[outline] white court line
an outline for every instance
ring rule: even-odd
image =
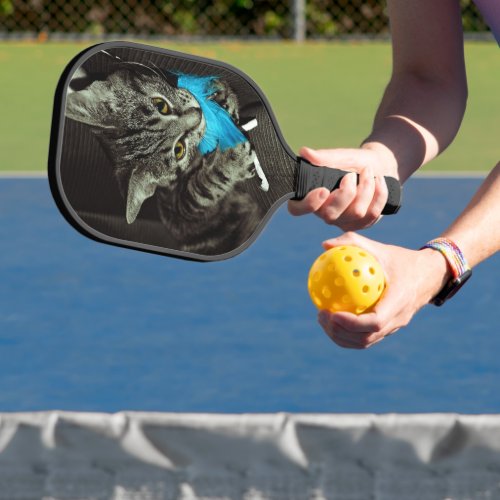
[[[425,178],[442,179],[459,178],[457,179],[466,178],[484,178],[488,175],[489,171],[424,171],[420,172],[416,172],[412,177],[415,178]]]
[[[46,178],[48,174],[44,171],[0,171],[0,178],[7,178],[7,179],[11,178],[16,179],[25,178],[29,179],[30,178]]]

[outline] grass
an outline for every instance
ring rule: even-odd
[[[300,46],[290,43],[225,43],[167,44],[170,48],[222,60],[238,67],[251,76],[261,87],[270,100],[285,137],[295,151],[302,145],[314,147],[356,147],[369,132],[372,119],[391,69],[390,44],[381,42],[363,43],[308,43]],[[60,74],[69,60],[88,45],[84,43],[0,43],[0,113],[0,171],[40,171],[46,168],[53,93]],[[498,159],[498,148],[495,140],[500,127],[498,106],[493,106],[497,95],[496,85],[500,78],[500,65],[498,61],[498,49],[494,43],[467,43],[466,50],[470,95],[467,113],[460,132],[452,146],[442,155],[424,168],[428,170],[489,170]]]

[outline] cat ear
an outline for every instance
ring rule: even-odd
[[[67,94],[66,103],[66,117],[85,124],[101,128],[110,128],[109,120],[110,116],[109,109],[105,103],[113,101],[114,95],[107,83],[103,81],[93,81],[90,85],[80,90],[73,89]],[[83,83],[84,78],[78,78],[79,83]]]
[[[100,51],[93,56],[90,60],[85,62],[82,66],[78,67],[72,76],[68,88],[68,94],[74,91],[79,91],[89,87],[93,82],[106,80],[111,73],[116,70],[121,62],[121,59],[112,55],[106,51]]]
[[[83,67],[79,67],[75,72],[70,80],[67,93],[70,94],[74,92],[82,90],[88,87],[95,80]]]
[[[143,204],[146,199],[151,197],[155,192],[158,182],[151,174],[143,170],[139,170],[136,168],[132,173],[129,183],[126,210],[126,218],[128,223],[131,224],[135,221]]]
[[[89,61],[84,65],[78,68],[73,75],[68,85],[66,103],[66,116],[76,121],[101,128],[110,126],[105,122],[109,119],[109,111],[103,103],[113,100],[113,94],[108,82],[110,76],[119,66],[122,60],[104,51],[100,51]]]

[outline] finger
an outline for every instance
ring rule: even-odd
[[[325,332],[332,340],[343,347],[347,347],[359,349],[365,348],[367,344],[367,338],[370,334],[357,334],[346,330],[337,323],[335,321],[337,313],[331,313],[328,311],[321,311],[318,315],[318,321],[323,328]]]
[[[329,338],[335,343],[341,347],[355,349],[362,349],[362,347],[357,339],[353,339],[348,336],[341,334],[333,328],[331,324],[330,325],[322,325],[323,329]]]
[[[339,312],[335,314],[334,320],[338,327],[346,331],[375,338],[383,337],[390,333],[395,331],[405,323],[400,316],[400,312],[399,307],[402,301],[398,294],[392,292],[390,287],[387,287],[383,293],[381,298],[371,312],[357,315],[347,312]]]
[[[290,214],[296,216],[304,215],[315,212],[322,206],[329,196],[331,194],[327,188],[317,188],[307,194],[305,198],[299,201],[291,200],[288,203],[288,209]]]
[[[384,334],[382,333],[373,334],[369,336],[364,339],[365,343],[365,348],[368,348],[373,346],[379,343],[394,333],[399,329],[397,327],[396,329],[389,333]]]
[[[382,335],[360,335],[351,333],[346,331],[342,329],[331,329],[325,330],[327,334],[332,340],[340,345],[351,348],[360,349],[365,349],[383,340],[384,336]]]
[[[336,326],[332,320],[333,315],[334,314],[327,310],[321,310],[318,315],[318,321],[319,323],[330,338],[335,341],[340,340],[345,343],[347,341],[352,344],[352,340],[343,338],[343,335],[339,336],[337,332]]]
[[[367,341],[368,335],[362,334],[354,334],[336,325],[331,325],[331,328],[329,330],[329,335],[333,338],[337,339],[353,347],[360,349],[365,348],[368,342]]]
[[[344,212],[344,218],[348,224],[351,221],[360,221],[364,219],[373,200],[375,191],[375,180],[372,167],[367,167],[360,171],[356,192],[356,195],[354,199]]]
[[[348,312],[339,312],[335,314],[335,320],[334,320],[336,327],[345,331],[360,335],[368,335],[381,332],[385,325],[382,317],[381,319],[377,313],[373,312],[358,315]]]
[[[356,197],[357,187],[357,177],[355,173],[346,174],[341,181],[339,188],[332,192],[322,205],[316,212],[316,214],[329,224],[334,224],[349,206]]]
[[[380,336],[382,337],[375,339],[377,340],[370,341],[366,346],[366,348],[370,348],[384,340],[385,338],[384,336]]]
[[[331,325],[330,332],[335,338],[361,349],[366,349],[378,343],[384,339],[387,334],[380,332],[370,333],[372,332],[355,332],[349,331],[340,326],[333,321]]]
[[[348,231],[340,236],[326,240],[322,242],[322,246],[326,249],[332,248],[336,246],[349,245],[356,245],[364,248],[369,251],[370,243],[372,241],[367,238],[352,231]]]
[[[371,225],[375,224],[382,216],[381,214],[387,202],[388,196],[388,190],[387,185],[383,176],[375,176],[374,181],[374,192],[372,202],[367,211],[365,219],[366,223]]]
[[[334,342],[342,347],[360,349],[366,349],[382,341],[386,336],[391,335],[396,332],[399,328],[392,329],[388,332],[358,332],[346,329],[338,319],[343,314],[350,316],[357,316],[350,313],[332,313],[323,309],[318,316],[318,321],[323,328],[325,332]]]
[[[299,150],[299,155],[315,165],[326,166],[338,168],[344,167],[356,172],[360,170],[360,157],[362,158],[364,152],[357,149],[342,148],[328,149],[313,149],[304,147]]]
[[[337,220],[337,226],[346,231],[351,231],[368,228],[378,222],[387,199],[387,188],[384,181],[383,185],[373,173],[372,167],[367,167],[360,172],[359,180],[356,197],[350,205]]]

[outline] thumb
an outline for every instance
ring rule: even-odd
[[[354,232],[347,232],[337,237],[329,239],[323,242],[322,245],[325,249],[329,249],[337,246],[348,245],[353,245],[362,247],[369,251],[370,244],[370,240]]]
[[[326,251],[334,247],[343,246],[356,246],[365,250],[373,256],[377,260],[384,270],[385,275],[389,264],[388,259],[388,255],[386,249],[386,245],[361,235],[354,232],[347,232],[339,236],[322,242],[322,246]]]
[[[321,166],[326,166],[339,168],[344,167],[350,168],[356,171],[359,170],[363,152],[359,150],[353,149],[338,148],[336,149],[321,149],[317,150],[306,147],[302,147],[299,151],[299,155],[313,164]]]

